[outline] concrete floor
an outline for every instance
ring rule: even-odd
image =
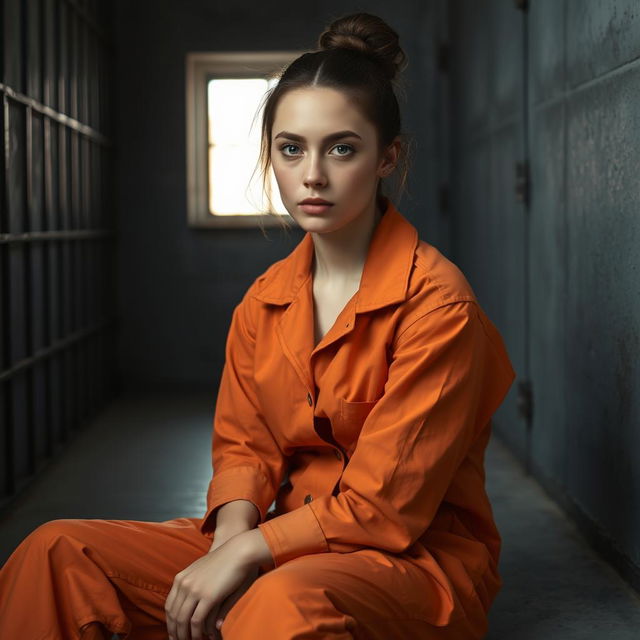
[[[116,400],[93,423],[75,437],[70,445],[17,500],[11,510],[0,521],[0,562],[4,562],[22,538],[40,524],[54,518],[114,518],[159,521],[181,516],[196,517],[204,516],[206,490],[210,475],[210,447],[213,394],[170,395],[164,394],[125,395]],[[487,451],[486,464],[488,489],[503,538],[501,572],[505,583],[491,610],[489,640],[571,640],[578,639],[637,640],[640,636],[640,597],[613,570],[591,551],[570,522],[497,440],[493,438]]]

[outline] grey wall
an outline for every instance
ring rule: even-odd
[[[278,2],[275,16],[272,3],[138,0],[116,4],[117,172],[117,199],[119,215],[119,360],[124,388],[159,387],[199,387],[216,391],[224,357],[224,343],[232,310],[252,280],[272,263],[289,253],[303,236],[299,228],[288,237],[278,229],[269,230],[269,242],[259,230],[192,230],[186,225],[185,168],[185,54],[189,51],[233,50],[312,49],[322,28],[337,16],[363,9],[357,2],[325,2],[320,5],[288,1]],[[385,18],[398,32],[411,64],[405,73],[404,128],[414,139],[413,172],[407,196],[398,202],[403,211],[420,229],[426,239],[447,249],[449,221],[438,212],[438,184],[447,165],[437,160],[446,141],[438,92],[441,78],[434,68],[436,35],[445,16],[444,2],[401,2],[392,4],[381,1],[367,3],[365,10]]]
[[[508,0],[455,1],[450,4],[452,55],[452,169],[454,257],[468,275],[505,338],[519,377],[516,383],[531,381],[533,404],[531,421],[517,412],[517,383],[498,414],[497,431],[547,490],[576,519],[589,539],[636,587],[640,587],[640,421],[639,408],[640,226],[638,215],[640,160],[640,5],[632,0],[532,0],[524,13]],[[531,202],[519,202],[515,195],[515,163],[528,158],[531,170]]]

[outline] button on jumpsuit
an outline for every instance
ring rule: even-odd
[[[43,523],[21,542],[0,572],[0,638],[8,640],[67,640],[110,637],[113,632],[134,640],[167,639],[164,605],[175,575],[208,551],[215,533],[215,510],[231,500],[250,500],[260,512],[259,527],[272,554],[275,566],[262,565],[258,578],[229,611],[221,630],[224,640],[346,639],[389,640],[481,639],[487,632],[487,613],[502,583],[498,570],[501,541],[484,486],[484,454],[491,432],[492,418],[516,377],[500,334],[482,310],[464,274],[435,247],[420,239],[415,228],[386,197],[384,213],[373,233],[359,287],[320,342],[315,346],[312,278],[313,240],[308,232],[292,252],[255,279],[233,312],[213,422],[212,476],[207,493],[207,510],[203,518],[179,518],[162,522],[91,519],[60,519]]]

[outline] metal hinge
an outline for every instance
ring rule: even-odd
[[[522,11],[527,12],[529,7],[529,4],[528,0],[514,0],[514,5],[515,3],[516,8]]]
[[[532,386],[530,380],[521,380],[518,384],[517,406],[520,417],[524,418],[526,422],[530,424],[532,422],[533,414],[533,403]]]
[[[448,42],[441,42],[438,44],[437,55],[437,64],[439,71],[445,73],[449,71],[449,67],[450,49]]]
[[[530,182],[530,174],[529,163],[526,159],[525,161],[516,163],[516,179],[515,192],[518,201],[523,203],[527,206],[529,206],[531,185]]]

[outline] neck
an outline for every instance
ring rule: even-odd
[[[373,233],[383,214],[383,212],[375,197],[370,207],[350,223],[335,232],[322,234],[312,233],[314,245],[314,258],[312,266],[314,278],[337,285],[349,285],[355,282],[359,283]]]

